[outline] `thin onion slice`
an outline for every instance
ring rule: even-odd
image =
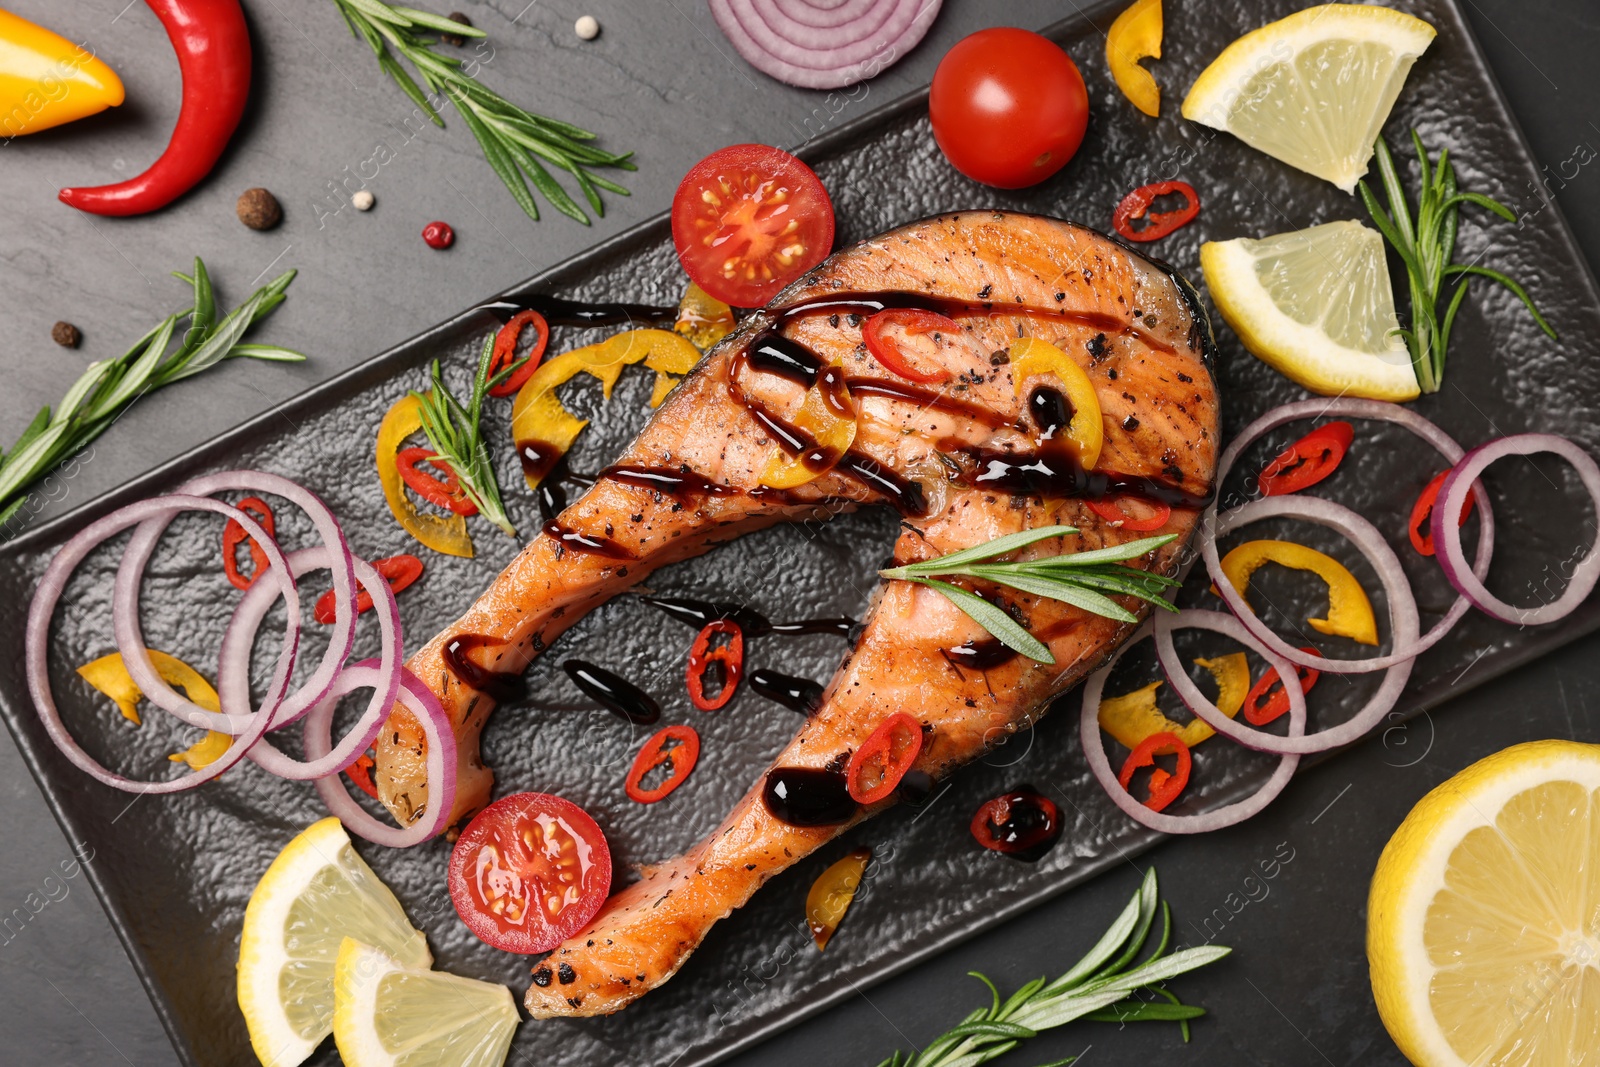
[[[755,68],[787,84],[810,89],[834,89],[869,79],[904,56],[923,38],[941,8],[941,0],[708,0],[712,15],[737,52]]]
[[[1534,607],[1518,608],[1493,595],[1483,583],[1483,572],[1466,568],[1459,527],[1455,522],[1441,521],[1441,516],[1459,515],[1468,491],[1477,492],[1479,475],[1491,464],[1507,456],[1551,453],[1566,459],[1576,469],[1597,510],[1600,514],[1600,465],[1573,441],[1551,434],[1529,433],[1504,437],[1471,450],[1447,475],[1437,495],[1431,522],[1438,560],[1452,586],[1478,609],[1503,622],[1519,625],[1540,625],[1558,621],[1572,612],[1587,598],[1600,578],[1600,541],[1593,543],[1581,561],[1575,566],[1562,595],[1554,601]]]
[[[426,768],[430,814],[404,828],[388,825],[367,812],[346,790],[336,773],[317,779],[314,786],[330,811],[351,831],[375,843],[391,847],[411,847],[446,830],[455,801],[456,740],[450,720],[435,694],[408,670],[400,668],[399,702],[410,710],[422,726],[426,739]],[[385,681],[384,672],[369,660],[344,668],[326,698],[309,712],[304,721],[305,751],[310,760],[317,761],[329,755],[333,713],[341,696],[357,688],[373,687]]]
[[[70,539],[55,555],[39,582],[30,606],[25,635],[25,660],[30,693],[48,735],[73,764],[96,779],[115,788],[139,794],[166,794],[188,789],[212,779],[234,766],[271,726],[271,715],[265,712],[252,717],[224,754],[200,770],[192,770],[177,778],[159,781],[139,781],[112,772],[91,757],[67,731],[53,697],[48,674],[48,644],[50,620],[74,569],[103,541],[134,525],[153,519],[168,520],[182,510],[208,511],[236,521],[262,548],[269,562],[269,578],[277,584],[294,617],[298,618],[298,595],[281,548],[250,515],[221,501],[199,496],[171,495],[129,504],[96,521]],[[298,627],[293,627],[286,636],[263,706],[268,710],[281,702],[289,688],[298,647]],[[207,712],[213,722],[221,717]]]
[[[1104,688],[1113,668],[1133,645],[1152,634],[1152,625],[1147,621],[1129,640],[1119,647],[1104,667],[1094,673],[1085,684],[1080,722],[1080,735],[1091,772],[1119,809],[1142,825],[1164,833],[1202,833],[1239,823],[1255,815],[1280,794],[1296,771],[1300,757],[1296,754],[1284,754],[1270,777],[1252,794],[1241,801],[1192,815],[1172,815],[1153,811],[1133,797],[1120,783],[1108,760],[1098,719]],[[1306,721],[1306,707],[1303,694],[1288,689],[1290,704],[1289,738],[1296,738],[1303,732]],[[1216,620],[1206,620],[1205,625],[1247,644],[1248,636],[1233,618],[1219,613],[1185,613],[1215,615]],[[1263,653],[1284,677],[1294,677],[1293,669],[1282,658]]]

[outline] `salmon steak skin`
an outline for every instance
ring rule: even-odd
[[[409,659],[408,667],[435,691],[454,724],[459,747],[455,822],[487,804],[493,777],[479,755],[479,736],[488,714],[529,662],[586,612],[668,564],[691,558],[741,534],[781,522],[814,521],[860,505],[887,504],[902,513],[894,566],[926,561],[1023,530],[1061,524],[1079,532],[1025,549],[1030,556],[1092,550],[1162,533],[1176,539],[1128,564],[1167,575],[1176,571],[1212,491],[1220,434],[1210,326],[1191,286],[1173,271],[1091,230],[1061,220],[1003,211],[971,211],[916,221],[835,253],[718,343],[673,391],[624,454],[527,546],[462,617]],[[603,1015],[617,1011],[675,974],[716,922],[744,904],[765,881],[895,800],[818,810],[785,809],[783,784],[814,772],[841,784],[843,763],[889,716],[902,712],[922,723],[924,742],[914,768],[937,780],[1038,719],[1054,700],[1100,666],[1136,628],[1052,599],[973,585],[1051,649],[1053,665],[1012,654],[938,591],[906,581],[885,581],[874,591],[861,631],[811,716],[719,827],[695,849],[655,866],[607,900],[591,923],[537,964],[524,1003],[534,1017]],[[1054,379],[1035,370],[1016,382],[1008,352],[1029,337],[1052,344],[1085,371],[1101,410],[1104,444],[1090,471],[1066,461],[1037,410]],[[375,748],[374,780],[381,800],[403,826],[426,810],[425,738],[411,714],[398,707]],[[923,308],[954,318],[961,329],[903,335],[921,381],[900,376],[873,357],[863,340],[862,323],[882,308]],[[1157,531],[1130,532],[1089,505],[1127,495],[1171,508]],[[1150,610],[1137,598],[1116,597],[1134,615]],[[841,413],[855,423],[840,439]]]

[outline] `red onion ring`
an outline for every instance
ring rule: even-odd
[[[835,89],[868,79],[903,57],[920,41],[939,12],[941,0],[708,0],[712,15],[737,52],[755,68],[783,82],[803,88]]]
[[[1292,753],[1284,754],[1271,776],[1249,797],[1229,805],[1192,815],[1172,815],[1151,811],[1122,787],[1107,758],[1098,717],[1106,682],[1113,668],[1129,648],[1153,632],[1148,621],[1085,683],[1080,722],[1080,735],[1091,772],[1119,809],[1145,827],[1167,833],[1201,833],[1232,825],[1252,817],[1273,800],[1285,788],[1297,768],[1300,756]],[[1288,689],[1290,704],[1289,739],[1300,736],[1307,722],[1304,696],[1296,689]],[[1215,615],[1216,619],[1196,623],[1246,642],[1246,634],[1233,618],[1219,613],[1184,613]],[[1293,669],[1278,657],[1263,653],[1284,677],[1293,677]]]
[[[315,787],[330,811],[351,831],[372,842],[391,847],[408,847],[431,838],[446,829],[455,803],[456,742],[453,727],[437,696],[408,670],[400,668],[399,702],[408,708],[422,725],[426,738],[426,762],[430,816],[403,828],[387,825],[368,813],[346,790],[335,773],[315,780]],[[314,762],[328,757],[332,716],[340,696],[357,688],[375,686],[384,681],[384,672],[370,660],[343,668],[326,698],[314,707],[304,721],[306,755]]]
[[[269,574],[290,606],[291,618],[298,618],[299,599],[281,548],[250,515],[221,501],[199,496],[171,495],[129,504],[96,521],[70,539],[55,555],[41,578],[30,606],[25,633],[25,660],[30,693],[47,734],[73,765],[113,788],[140,794],[166,794],[188,789],[216,777],[235,765],[271,726],[270,714],[257,714],[221,757],[199,770],[192,770],[178,778],[160,781],[137,781],[110,771],[88,755],[66,729],[53,698],[48,673],[48,642],[50,621],[72,572],[100,543],[131,526],[153,519],[167,519],[184,510],[205,510],[239,522],[249,536],[261,546],[269,562]],[[263,707],[275,707],[288,691],[298,647],[298,628],[293,626],[287,635]],[[207,712],[213,723],[221,716]]]
[[[1503,622],[1519,625],[1541,625],[1562,619],[1576,609],[1593,590],[1600,575],[1600,542],[1593,544],[1576,566],[1561,597],[1551,603],[1529,608],[1518,608],[1494,596],[1482,582],[1483,573],[1466,568],[1459,527],[1453,522],[1441,521],[1440,515],[1458,515],[1470,488],[1476,493],[1479,475],[1491,464],[1506,456],[1551,453],[1566,459],[1576,469],[1595,506],[1600,512],[1600,465],[1573,441],[1551,434],[1529,433],[1504,437],[1471,450],[1447,475],[1436,498],[1431,524],[1439,561],[1450,584],[1478,609]]]

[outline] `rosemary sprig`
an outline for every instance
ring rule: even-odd
[[[438,42],[429,32],[476,38],[485,37],[484,31],[427,12],[385,4],[377,0],[333,0],[353,33],[367,41],[384,72],[441,128],[445,124],[426,94],[395,58],[396,52],[411,63],[428,89],[449,99],[479,143],[486,158],[524,212],[535,221],[540,217],[529,184],[558,210],[588,226],[590,219],[539,160],[571,174],[594,213],[605,215],[599,190],[630,196],[625,187],[591,171],[598,166],[634,171],[630,153],[612,154],[589,145],[596,135],[571,124],[533,113],[511,103],[477,81],[458,58],[436,54],[432,47]]]
[[[1152,867],[1124,911],[1083,959],[1051,983],[1040,977],[1028,983],[1003,1002],[995,985],[982,973],[970,972],[992,992],[991,1006],[973,1011],[959,1024],[910,1057],[897,1051],[878,1067],[976,1067],[999,1057],[1040,1032],[1082,1018],[1103,1021],[1179,1021],[1188,1040],[1188,1020],[1205,1014],[1204,1009],[1184,1004],[1160,983],[1226,957],[1232,950],[1221,946],[1201,946],[1167,954],[1171,936],[1171,913],[1167,903],[1159,900],[1156,874]],[[1131,966],[1147,942],[1159,904],[1163,925],[1160,941],[1153,953],[1137,966]],[[1161,997],[1162,1003],[1141,998],[1141,992]],[[1046,1066],[1055,1067],[1072,1062],[1071,1058]]]
[[[41,409],[13,446],[0,457],[0,524],[9,520],[25,502],[27,488],[66,458],[77,453],[105,431],[133,402],[146,393],[204,371],[226,359],[245,358],[287,362],[305,360],[302,354],[276,346],[241,342],[245,333],[279,306],[297,272],[290,270],[254,293],[247,301],[218,320],[213,286],[203,262],[196,257],[192,276],[175,271],[173,276],[193,287],[193,306],[171,314],[137,340],[121,357],[91,363],[53,411],[48,405]],[[180,321],[189,320],[176,350],[167,353]]]
[[[1136,622],[1138,618],[1112,599],[1110,595],[1133,596],[1169,610],[1177,610],[1165,598],[1166,591],[1181,584],[1175,579],[1121,564],[1174,541],[1176,534],[1151,537],[1096,550],[1009,562],[991,562],[998,557],[1043,540],[1079,533],[1076,527],[1061,525],[1023,531],[930,561],[879,571],[882,577],[921,583],[941,593],[1009,648],[1044,664],[1055,663],[1048,648],[1001,608],[972,593],[935,577],[940,575],[972,577],[1069,604],[1089,612],[1123,622]]]
[[[1506,287],[1525,305],[1539,326],[1552,340],[1558,337],[1522,286],[1508,275],[1487,267],[1452,263],[1458,228],[1459,207],[1463,204],[1479,205],[1508,221],[1516,221],[1515,213],[1496,200],[1482,194],[1460,190],[1446,148],[1432,164],[1416,130],[1411,131],[1420,170],[1420,190],[1414,220],[1391,153],[1381,135],[1375,145],[1379,171],[1388,202],[1387,212],[1364,180],[1359,183],[1361,196],[1375,224],[1402,259],[1408,273],[1412,328],[1400,330],[1408,345],[1421,391],[1429,394],[1440,389],[1452,325],[1473,277],[1483,277]],[[1442,321],[1437,312],[1447,281],[1456,280]]]
[[[518,369],[520,361],[491,376],[488,372],[493,353],[493,336],[485,340],[475,372],[469,402],[464,406],[443,383],[438,359],[431,364],[431,389],[426,394],[412,391],[419,402],[422,427],[437,458],[449,464],[458,477],[462,490],[482,515],[511,537],[518,536],[504,509],[496,476],[482,432],[481,415],[484,398],[489,390]]]

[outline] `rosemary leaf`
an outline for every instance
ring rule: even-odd
[[[423,430],[437,459],[449,465],[459,480],[462,490],[482,515],[509,536],[516,537],[517,533],[506,513],[490,454],[482,433],[481,416],[483,401],[489,387],[516,369],[514,365],[491,377],[489,371],[493,353],[493,336],[486,338],[474,371],[469,403],[463,404],[444,384],[439,360],[431,363],[429,392],[412,392],[419,403],[419,413]]]
[[[932,578],[913,578],[909,579],[938,591],[1005,645],[1017,652],[1039,662],[1053,664],[1054,658],[1047,647],[1008,615],[1004,610],[961,588]]]

